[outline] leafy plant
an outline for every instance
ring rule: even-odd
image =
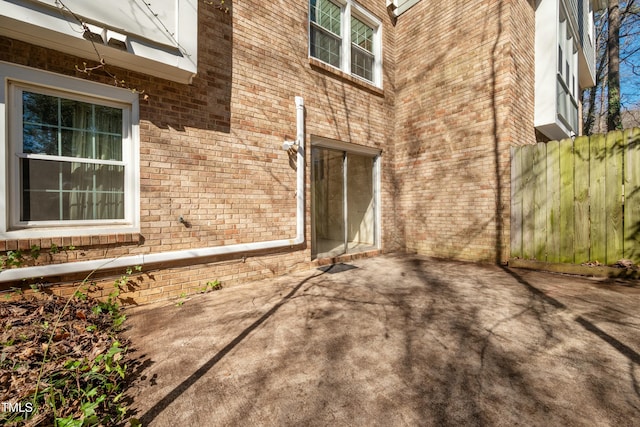
[[[177,302],[176,301],[176,306],[180,307],[181,306],[184,304],[186,296],[187,296],[186,292],[182,292],[179,296],[179,298]]]
[[[50,309],[28,310],[41,313],[32,319],[34,326],[28,330],[35,335],[26,335],[17,330],[11,339],[3,343],[5,349],[14,346],[8,350],[3,350],[0,362],[0,369],[19,375],[28,375],[35,383],[34,389],[14,390],[13,400],[28,401],[30,412],[0,413],[0,424],[21,425],[26,422],[34,425],[79,426],[115,425],[124,422],[127,409],[122,399],[127,366],[124,362],[127,349],[115,335],[126,318],[121,309],[118,298],[122,288],[130,279],[131,274],[142,269],[138,266],[129,269],[114,282],[114,289],[105,301],[92,300],[88,295],[91,286],[87,284],[94,271],[86,277],[64,304],[52,295],[47,299]],[[26,350],[33,355],[25,364],[18,365],[18,354],[25,354],[24,349],[16,349],[19,344],[30,345]],[[21,300],[21,304],[30,304],[25,300]],[[66,340],[76,340],[66,345]]]
[[[37,260],[38,259],[40,255],[41,249],[40,247],[36,245],[32,245],[30,249],[30,256],[35,260]]]
[[[200,290],[201,293],[205,293],[211,291],[216,291],[222,289],[222,285],[220,281],[216,280],[212,281],[208,281],[205,286],[201,289]]]
[[[19,250],[8,250],[1,260],[0,270],[5,269],[17,267],[21,267],[24,262],[23,253]]]
[[[26,265],[34,265],[43,253],[43,249],[37,245],[31,245],[28,251],[16,250],[8,250],[5,254],[0,256],[0,270],[14,268],[20,268]],[[77,248],[73,245],[63,246],[61,247],[54,243],[53,242],[47,251],[50,257],[63,251],[73,251]]]

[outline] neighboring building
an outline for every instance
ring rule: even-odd
[[[595,40],[593,10],[595,6],[598,10],[606,6],[604,0],[541,0],[536,2],[536,37],[535,52],[536,56],[535,79],[535,127],[549,139],[560,139],[580,134],[582,125],[579,112],[580,98],[583,89],[595,86]]]
[[[277,1],[120,0],[100,6],[80,0],[0,0],[0,159],[6,170],[0,186],[0,251],[40,249],[42,254],[19,268],[0,271],[0,286],[10,287],[23,279],[40,278],[55,284],[80,280],[90,272],[97,281],[122,272],[125,267],[141,265],[144,272],[123,296],[126,301],[144,302],[194,291],[213,279],[236,283],[351,257],[399,250],[462,260],[504,262],[509,256],[510,145],[536,143],[536,131],[554,139],[580,132],[573,116],[580,88],[593,83],[593,53],[588,42],[592,2],[571,0],[453,2],[348,0],[309,0],[288,2],[286,12]],[[550,53],[539,49],[551,42],[570,55]]]

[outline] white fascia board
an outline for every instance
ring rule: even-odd
[[[129,31],[120,28],[115,30],[107,23],[94,19],[90,21],[91,27],[102,30],[101,35],[110,37],[125,41],[127,52],[104,44],[94,43],[107,64],[183,83],[190,83],[197,70],[197,0],[175,0],[180,13],[176,15],[176,29],[174,46],[170,38],[151,40],[139,35],[143,33],[140,28]],[[89,60],[98,61],[93,45],[83,37],[83,30],[80,24],[68,15],[39,1],[20,0],[16,1],[0,0],[0,34],[33,44],[81,57]]]
[[[567,138],[571,136],[571,132],[559,119],[554,122],[541,126],[537,126],[536,129],[546,136],[551,140],[559,140]]]
[[[592,73],[591,68],[587,62],[587,59],[583,51],[579,51],[578,58],[578,67],[579,85],[581,89],[589,88],[595,86],[595,77]],[[582,49],[585,49],[584,45]]]
[[[393,16],[398,17],[404,13],[420,1],[421,0],[387,0],[387,8],[392,11]]]

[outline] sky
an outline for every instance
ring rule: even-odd
[[[620,76],[621,76],[621,90],[623,106],[628,109],[640,109],[640,74],[640,54],[637,53],[633,59],[633,60],[636,65],[636,74],[633,74],[631,67],[627,64],[621,64]]]
[[[640,108],[640,18],[636,17],[627,20],[627,28],[622,28],[620,33],[631,34],[621,41],[621,60],[630,52],[635,52],[628,60],[628,62],[622,61],[620,71],[621,91],[623,106],[629,109],[635,106],[636,109]],[[633,73],[630,64],[634,64],[636,74]],[[634,1],[638,4],[638,0]],[[625,4],[628,2],[620,2]]]

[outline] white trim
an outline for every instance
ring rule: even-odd
[[[382,249],[382,200],[381,198],[382,192],[381,188],[382,184],[382,166],[381,168],[382,157],[381,152],[376,158],[374,165],[374,206],[376,218],[375,237],[375,242],[378,249]]]
[[[0,162],[4,167],[5,175],[0,192],[0,239],[19,239],[109,234],[120,233],[134,233],[140,231],[140,211],[139,132],[139,95],[128,90],[0,61],[0,113],[4,120],[0,120]],[[116,220],[106,225],[104,221],[85,221],[72,224],[64,223],[18,223],[19,213],[18,193],[10,188],[10,182],[18,182],[19,177],[15,161],[9,157],[15,153],[14,145],[9,139],[10,127],[20,128],[21,114],[11,114],[11,104],[17,105],[13,99],[23,89],[31,88],[60,95],[66,95],[107,105],[116,105],[123,108],[123,121],[128,120],[129,126],[124,126],[124,131],[132,133],[123,134],[123,150],[128,150],[123,156],[123,161],[118,163],[125,166],[125,221]]]
[[[50,160],[59,161],[80,163],[91,164],[110,165],[115,166],[125,166],[126,162],[122,161],[106,160],[93,159],[80,157],[56,156],[52,155],[35,154],[15,153],[15,156],[19,158],[27,158],[37,160]]]
[[[312,147],[320,147],[342,151],[346,151],[350,153],[372,157],[381,156],[382,154],[382,150],[377,148],[369,147],[351,143],[335,140],[314,135],[311,135],[311,141]]]
[[[386,0],[386,7],[392,12],[393,16],[398,17],[404,13],[420,1],[421,0]]]

